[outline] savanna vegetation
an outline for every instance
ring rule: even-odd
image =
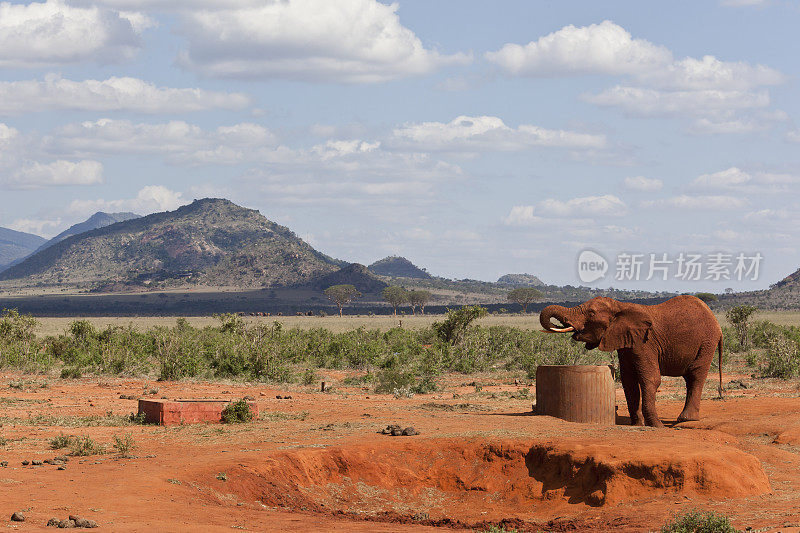
[[[389,392],[399,389],[418,391],[434,390],[436,376],[449,372],[468,374],[489,371],[511,371],[533,377],[539,364],[584,364],[613,362],[614,354],[585,349],[568,336],[504,325],[476,325],[476,321],[487,314],[485,308],[467,305],[414,329],[395,327],[388,329],[361,327],[336,332],[322,327],[285,327],[281,322],[253,323],[231,314],[219,315],[214,325],[194,326],[184,319],[178,319],[170,326],[160,325],[144,329],[131,326],[109,326],[102,329],[85,320],[72,321],[60,334],[36,336],[37,320],[7,309],[0,316],[0,367],[33,372],[56,372],[66,379],[88,374],[151,376],[169,380],[189,378],[247,380],[281,382],[313,382],[316,369],[348,369],[360,371],[360,381],[374,385],[376,390]],[[723,326],[726,361],[732,354],[752,367],[755,375],[788,379],[800,375],[800,327],[759,320],[757,311],[731,309],[731,324]]]
[[[435,389],[434,377],[445,372],[471,373],[496,369],[519,371],[533,377],[538,365],[601,361],[611,355],[596,351],[588,352],[581,345],[571,342],[568,337],[506,326],[476,326],[474,320],[486,314],[485,309],[475,306],[453,310],[430,325],[416,329],[393,328],[385,331],[363,327],[341,332],[320,328],[285,328],[278,321],[271,324],[248,324],[237,315],[219,315],[217,325],[193,328],[185,319],[178,319],[172,327],[158,326],[140,331],[132,327],[110,326],[102,330],[83,320],[72,322],[63,333],[41,337],[35,336],[36,319],[6,309],[0,318],[0,367],[32,371],[56,371],[66,378],[87,374],[148,375],[170,380],[186,378],[223,378],[281,382],[304,381],[318,369],[355,369],[363,371],[362,381],[372,383],[378,390],[410,389]]]

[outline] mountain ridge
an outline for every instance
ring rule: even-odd
[[[287,228],[268,220],[257,211],[238,206],[228,200],[205,198],[171,211],[128,220],[67,237],[0,273],[0,280],[25,278],[28,282],[42,284],[71,282],[94,284],[108,282],[118,282],[131,284],[182,283],[223,286],[258,287],[285,285],[306,281],[336,270],[342,263],[315,250]]]

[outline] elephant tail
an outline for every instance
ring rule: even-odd
[[[718,359],[719,381],[719,393],[721,399],[723,396],[723,379],[722,375],[723,357],[723,336],[721,335],[718,342]]]

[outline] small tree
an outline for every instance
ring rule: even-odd
[[[480,306],[476,305],[474,306],[465,306],[457,310],[449,310],[446,319],[442,322],[435,322],[432,326],[438,337],[443,341],[453,345],[458,343],[467,329],[473,321],[488,314],[487,310]]]
[[[352,284],[340,284],[329,287],[324,291],[324,295],[338,306],[340,316],[342,316],[342,308],[353,300],[362,296],[362,295]]]
[[[432,296],[430,292],[422,290],[414,290],[409,293],[408,298],[413,312],[415,315],[415,309],[417,306],[421,308],[421,312],[424,316],[424,309],[427,304],[430,300]]]
[[[508,301],[521,305],[523,309],[523,313],[527,313],[527,306],[537,299],[542,297],[543,293],[536,289],[528,287],[522,287],[511,290],[506,297]]]
[[[749,305],[740,305],[733,307],[726,312],[726,318],[731,324],[738,334],[741,350],[746,350],[748,346],[748,321],[751,315],[758,310],[756,307]]]
[[[697,298],[708,304],[712,302],[718,301],[718,297],[716,294],[705,292],[701,292],[694,294]]]
[[[408,292],[404,288],[397,286],[388,286],[382,292],[382,296],[384,300],[390,304],[393,308],[395,317],[397,314],[397,308],[404,303],[408,302],[409,298]]]

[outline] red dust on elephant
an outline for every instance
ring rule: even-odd
[[[572,308],[555,305],[548,306],[540,313],[540,323],[546,331],[558,333],[572,332],[573,339],[585,343],[586,348],[618,353],[621,378],[632,425],[664,426],[657,415],[655,403],[656,392],[661,382],[661,376],[680,376],[685,379],[687,390],[685,405],[677,421],[699,420],[699,408],[703,388],[715,351],[719,352],[720,381],[719,390],[722,395],[722,332],[718,322],[706,304],[694,296],[682,295],[653,306],[621,302],[605,297],[598,297]],[[550,321],[554,318],[561,323],[557,326]]]

